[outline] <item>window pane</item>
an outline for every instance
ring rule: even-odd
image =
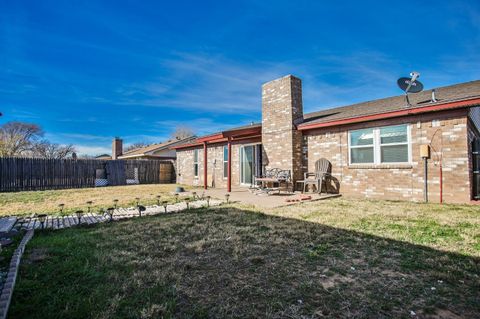
[[[351,149],[351,163],[355,164],[360,163],[373,163],[374,161],[374,152],[373,147],[367,147],[363,148],[357,148]]]
[[[198,162],[198,151],[196,148],[194,151],[194,162]]]
[[[228,176],[228,162],[224,162],[223,169],[223,174],[224,178],[227,178]]]
[[[381,128],[380,131],[381,144],[396,143],[406,143],[407,141],[407,126],[405,125],[399,125],[401,126],[396,126]]]
[[[373,129],[364,129],[362,130],[351,131],[350,133],[350,145],[352,146],[373,145]]]
[[[194,176],[198,176],[198,164],[194,164]]]
[[[396,145],[392,146],[382,146],[381,149],[381,162],[384,163],[408,162],[408,146],[406,145]]]
[[[224,146],[223,157],[224,155],[224,160],[225,162],[228,161],[228,147],[226,146]]]

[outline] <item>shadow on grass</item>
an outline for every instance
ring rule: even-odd
[[[352,231],[343,230],[305,221],[271,216],[231,207],[220,207],[175,214],[141,218],[94,227],[45,232],[38,232],[28,246],[10,310],[10,318],[147,318],[170,317],[183,318],[214,317],[260,317],[264,318],[293,317],[411,317],[414,312],[416,317],[474,318],[480,315],[479,259]]]

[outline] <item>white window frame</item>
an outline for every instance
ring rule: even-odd
[[[367,163],[352,163],[351,149],[360,148],[373,147],[368,145],[354,146],[350,146],[351,140],[351,133],[358,130],[354,130],[348,131],[348,152],[349,166],[376,165],[412,165],[412,155],[411,128],[411,124],[400,124],[396,125],[393,125],[377,127],[367,128],[364,129],[371,129],[373,132],[373,143],[374,161]],[[406,144],[407,146],[408,157],[408,162],[381,162],[381,145],[389,146],[402,145]],[[399,126],[403,126],[401,125],[405,125],[407,129],[407,142],[395,143],[381,144],[380,134],[380,130],[384,128]]]
[[[238,159],[239,163],[238,168],[239,178],[240,186],[249,186],[249,187],[255,184],[255,175],[254,173],[253,179],[253,183],[243,183],[241,182],[242,178],[242,153],[241,148],[247,146],[254,146],[254,163],[256,160],[256,156],[258,156],[258,154],[256,154],[256,145],[260,145],[263,143],[259,142],[252,142],[254,143],[250,143],[240,144],[238,150]]]
[[[376,156],[375,143],[376,138],[375,133],[375,128],[368,128],[364,129],[360,129],[356,130],[348,131],[348,149],[349,165],[374,165],[376,160],[375,161]],[[373,162],[363,163],[352,163],[351,160],[352,156],[351,155],[351,150],[354,149],[360,149],[363,148],[373,148],[373,157],[374,161]],[[365,129],[372,130],[373,135],[372,140],[372,144],[366,145],[356,145],[354,146],[350,145],[351,141],[351,133],[356,131],[363,130],[367,130]]]
[[[227,179],[228,177],[228,145],[224,145],[223,148],[223,162],[222,160],[223,166],[223,179]],[[227,163],[227,168],[225,171],[225,163]],[[227,154],[227,160],[225,160],[225,154]]]
[[[195,178],[198,178],[199,176],[199,159],[198,161],[199,155],[199,151],[198,149],[194,149],[193,154],[193,174]],[[197,168],[195,171],[195,166],[197,166]]]

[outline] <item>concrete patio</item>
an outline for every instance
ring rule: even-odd
[[[299,191],[292,194],[285,193],[268,195],[264,194],[259,195],[252,193],[248,187],[236,187],[231,190],[229,200],[232,202],[239,202],[255,206],[259,208],[272,208],[296,204],[300,202],[317,201],[342,196],[339,194],[324,194],[320,195],[317,193],[309,193],[301,194]],[[227,188],[210,188],[206,190],[202,188],[198,188],[191,191],[196,191],[199,196],[204,192],[209,197],[220,199],[224,199],[227,192]],[[301,199],[306,197],[310,195],[310,199]],[[184,194],[188,194],[191,192],[187,192]]]

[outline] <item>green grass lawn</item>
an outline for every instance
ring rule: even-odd
[[[169,215],[161,215],[81,228],[38,232],[27,246],[10,310],[10,318],[238,318],[282,318],[343,317],[376,318],[381,317],[410,318],[412,310],[417,317],[474,318],[480,316],[480,257],[479,209],[472,206],[442,206],[380,201],[359,201],[336,199],[262,211],[236,204],[208,209],[201,209]]]

